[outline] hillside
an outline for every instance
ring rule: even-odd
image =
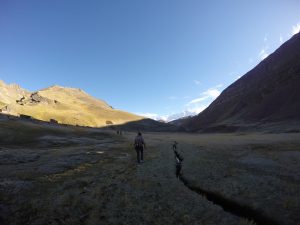
[[[278,123],[281,126],[292,124],[299,123],[300,119],[300,33],[298,33],[280,47],[272,54],[261,62],[253,69],[246,74],[223,91],[221,95],[206,109],[197,116],[185,120],[182,124],[187,130],[194,131],[200,130],[209,131],[220,130],[229,131],[233,131],[240,128],[249,126],[256,127],[263,124],[265,125]]]
[[[20,87],[19,85],[15,84],[6,84],[4,81],[0,80],[0,107],[8,104],[13,103],[17,100],[22,98],[23,96],[28,97],[30,93],[30,92]]]
[[[52,119],[64,124],[98,127],[106,125],[107,123],[114,124],[121,124],[129,122],[141,120],[143,117],[119,110],[114,109],[105,102],[89,95],[80,89],[54,86],[32,93],[23,89],[17,85],[8,85],[1,81],[0,85],[0,106],[2,112],[12,115],[18,115],[23,114],[31,116],[34,118],[45,121]]]

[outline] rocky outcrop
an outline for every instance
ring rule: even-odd
[[[15,84],[6,84],[4,81],[0,80],[0,101],[6,105],[8,105],[16,102],[16,100],[18,100],[22,98],[22,97],[26,97],[30,95],[30,92],[20,87],[19,85]]]
[[[16,99],[16,103],[20,105],[24,105],[29,104],[29,105],[40,104],[40,103],[44,104],[57,103],[57,101],[55,100],[51,100],[40,95],[39,96],[39,92],[35,92],[29,95],[31,96],[28,97],[22,96],[21,99],[17,100]]]

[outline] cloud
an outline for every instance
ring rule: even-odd
[[[218,97],[219,96],[221,92],[217,89],[216,88],[212,88],[210,89],[206,90],[208,91],[203,92],[203,95],[206,96],[211,97],[209,98],[214,98],[214,99]]]
[[[235,81],[241,78],[241,76],[237,76],[235,79]]]
[[[223,86],[223,84],[219,84],[209,89],[208,89],[201,93],[199,97],[191,100],[185,105],[184,110],[178,113],[174,113],[167,115],[160,115],[156,113],[148,113],[150,112],[144,113],[135,113],[135,114],[156,120],[160,120],[169,121],[180,118],[186,116],[197,115],[210,105],[210,103],[214,100],[219,96],[221,92],[220,90]],[[175,96],[170,96],[169,99],[174,99]],[[182,99],[187,99],[191,97],[187,96],[186,96]],[[175,98],[179,99],[178,97]]]
[[[291,34],[294,35],[298,33],[299,33],[300,29],[300,23],[298,23],[292,27],[292,31]]]
[[[194,80],[194,82],[196,85],[200,85],[202,83],[198,80]]]
[[[281,34],[280,33],[279,41],[281,45],[283,42],[283,38]]]
[[[263,47],[259,53],[259,55],[258,55],[261,60],[262,60],[269,56],[269,53],[267,51],[268,47]]]
[[[221,92],[217,89],[219,88],[223,86],[224,85],[217,85],[216,87],[212,88],[209,89],[203,92],[202,92],[200,97],[192,100],[187,103],[186,106],[190,106],[190,105],[203,102],[207,100],[213,100],[219,96]]]
[[[150,113],[135,113],[135,114],[145,117],[150,118],[154,118],[158,116],[158,114]]]
[[[267,42],[268,40],[267,34],[265,34],[264,38],[264,42]]]
[[[268,38],[266,33],[263,40],[264,41],[264,45],[258,54],[259,59],[262,60],[263,60],[269,56],[268,49],[269,49],[268,42]]]
[[[135,114],[148,118],[156,120],[167,120],[167,117],[169,116],[162,116],[155,113],[135,113]]]
[[[224,87],[223,86],[223,84],[219,84],[214,87],[210,88],[205,91],[201,93],[199,97],[192,100],[187,103],[185,111],[195,114],[198,114],[208,107],[212,101],[216,99],[221,93],[220,88]]]
[[[168,122],[184,117],[197,115],[200,112],[195,110],[191,111],[185,110],[184,111],[177,113],[173,113],[169,115],[161,116],[157,114],[153,113],[135,113],[142,116],[143,116],[147,118],[153,119],[159,121],[157,120],[162,120]]]
[[[197,98],[190,101],[187,105],[193,104],[204,101],[205,100],[208,98],[209,98],[209,96],[205,96],[203,97]]]

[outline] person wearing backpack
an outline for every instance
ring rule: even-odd
[[[143,137],[141,133],[142,132],[138,132],[137,136],[136,136],[134,141],[134,145],[137,155],[137,161],[139,164],[144,162],[143,151],[145,147],[146,149],[146,145]]]

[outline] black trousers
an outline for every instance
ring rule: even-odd
[[[140,163],[142,159],[142,162],[144,160],[143,155],[143,147],[137,147],[135,148],[137,155],[137,162]]]

